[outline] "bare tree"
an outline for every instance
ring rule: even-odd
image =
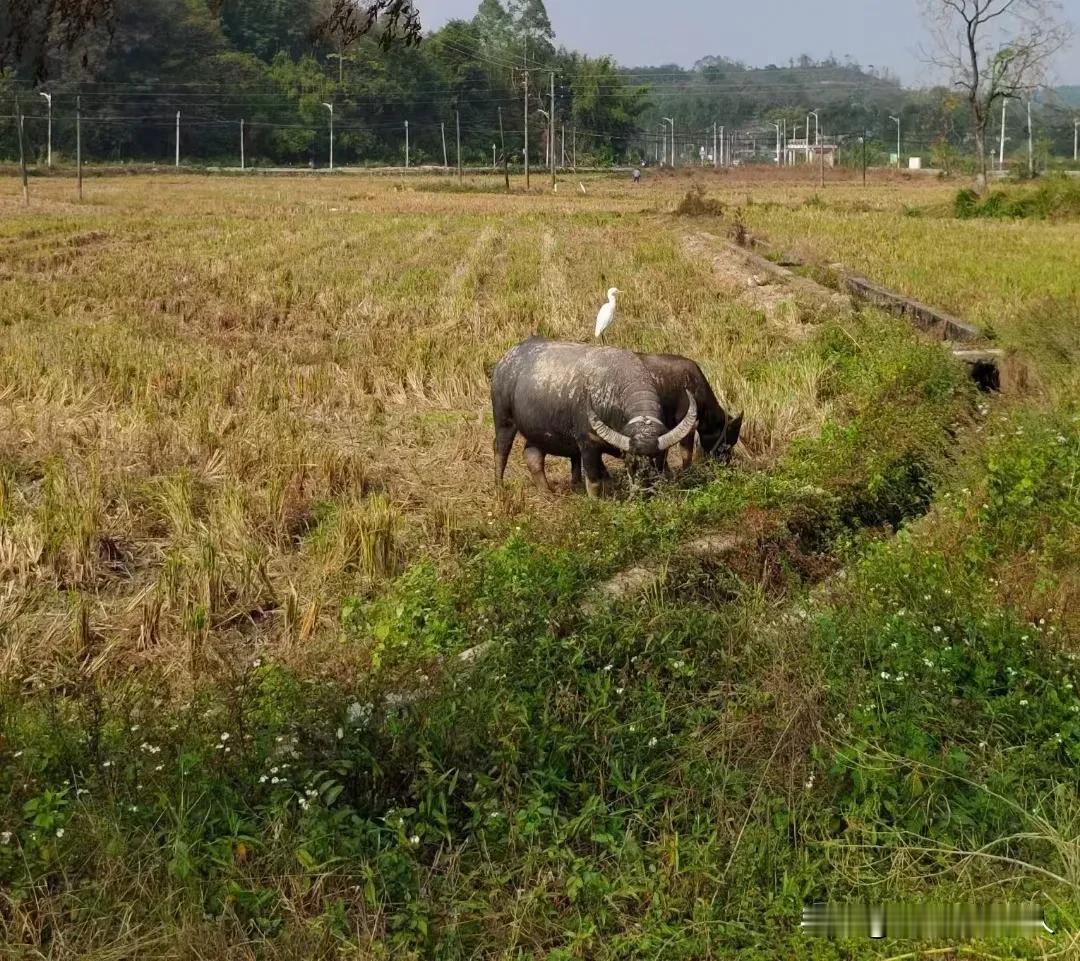
[[[931,62],[948,71],[954,86],[963,92],[970,108],[977,151],[980,189],[985,189],[987,175],[986,134],[997,100],[1029,93],[1044,79],[1050,58],[1065,45],[1071,35],[1070,27],[1062,18],[1061,0],[922,0],[924,16],[933,34],[935,48],[930,57]]]
[[[51,49],[70,51],[88,31],[100,24],[110,25],[114,12],[114,0],[9,0],[0,5],[0,72],[10,69],[24,71],[35,81],[44,79],[48,71],[48,57]]]
[[[332,0],[329,14],[316,27],[316,33],[337,39],[343,51],[379,25],[379,41],[385,48],[398,41],[409,47],[420,42],[421,31],[419,15],[411,0]]]

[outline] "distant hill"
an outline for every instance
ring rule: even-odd
[[[1053,94],[1060,102],[1069,106],[1080,107],[1080,85],[1066,85],[1057,87],[1053,89]]]

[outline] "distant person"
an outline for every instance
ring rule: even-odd
[[[637,168],[633,168],[633,180],[634,184],[639,184],[641,179],[641,171]]]

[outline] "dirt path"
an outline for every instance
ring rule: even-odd
[[[763,312],[768,322],[779,328],[791,339],[804,339],[812,333],[814,323],[827,311],[849,311],[852,305],[849,298],[775,264],[717,235],[704,231],[696,231],[683,236],[684,253],[692,258],[709,262],[718,281],[736,295],[736,302]]]

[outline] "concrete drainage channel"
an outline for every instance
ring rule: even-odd
[[[1002,391],[1004,381],[1001,374],[1008,356],[1003,349],[974,345],[990,338],[977,327],[948,313],[889,289],[862,276],[849,272],[840,264],[830,264],[827,269],[836,281],[836,290],[792,270],[805,265],[790,256],[775,262],[749,248],[703,232],[696,236],[708,241],[744,263],[752,271],[772,277],[795,295],[819,304],[835,303],[845,292],[850,298],[873,305],[908,320],[920,330],[944,342],[956,359],[968,365],[972,377],[982,390]],[[765,249],[759,240],[752,238],[748,241],[753,248]]]
[[[973,345],[987,337],[980,329],[956,317],[849,272],[837,263],[828,268],[837,280],[838,289],[832,289],[791,269],[803,265],[789,258],[780,263],[705,231],[684,238],[688,251],[701,257],[708,247],[726,256],[714,258],[714,268],[722,274],[723,259],[738,259],[757,286],[763,276],[773,278],[794,296],[820,307],[837,307],[853,298],[905,318],[921,330],[943,341],[956,359],[968,365],[973,378],[982,390],[997,391],[1002,390],[1002,370],[1007,354],[1001,349]],[[639,564],[623,569],[594,588],[582,601],[580,611],[589,618],[611,606],[636,598],[664,584],[668,563],[662,560],[651,564]],[[720,532],[701,536],[682,545],[679,554],[703,564],[715,564],[739,552],[761,546],[760,537]],[[472,671],[492,652],[492,642],[486,642],[444,659],[442,666],[445,671]],[[388,693],[386,707],[399,709],[416,703],[432,692],[430,683],[420,687]],[[818,586],[819,591],[843,576],[842,569],[825,578]],[[751,239],[750,244],[760,247],[761,242]]]

